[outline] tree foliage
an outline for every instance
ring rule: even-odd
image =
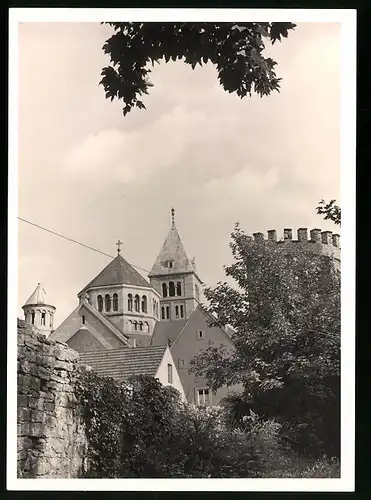
[[[123,112],[125,116],[133,107],[146,108],[139,97],[148,93],[148,88],[154,85],[147,79],[151,70],[147,65],[157,63],[162,59],[166,61],[182,59],[194,69],[197,64],[201,65],[210,62],[216,66],[220,83],[227,92],[235,92],[241,98],[256,92],[260,97],[270,95],[273,90],[279,91],[280,81],[275,72],[276,61],[263,55],[266,39],[272,43],[287,37],[290,30],[294,29],[295,25],[289,22],[235,23],[180,23],[132,22],[126,23],[109,22],[115,33],[107,40],[103,47],[104,52],[110,56],[110,65],[103,68],[101,82],[106,94],[106,98],[123,100],[124,105]]]
[[[333,221],[337,225],[341,225],[341,210],[340,206],[336,204],[336,200],[334,199],[329,202],[326,202],[322,199],[316,208],[317,214],[323,215],[325,220],[329,220]]]
[[[260,440],[265,443],[265,438],[259,439],[260,428],[252,425],[249,433],[229,428],[221,410],[216,408],[196,408],[181,401],[179,397],[165,388],[154,378],[146,376],[133,377],[129,382],[119,383],[110,378],[101,377],[92,371],[82,375],[79,382],[78,395],[83,407],[84,417],[89,445],[88,470],[85,477],[98,478],[166,477],[170,478],[213,477],[256,477],[262,474],[267,467],[265,457],[267,453],[265,447],[259,445]],[[270,436],[273,443],[275,437],[275,428],[273,424]]]
[[[225,268],[226,274],[236,282],[236,288],[221,282],[214,288],[206,288],[205,295],[209,302],[209,311],[217,316],[211,324],[219,326],[231,325],[234,329],[233,339],[236,349],[232,354],[221,348],[211,347],[194,359],[192,370],[199,375],[205,377],[213,390],[225,385],[244,384],[244,394],[235,397],[233,404],[235,421],[238,426],[250,409],[266,418],[274,417],[282,426],[282,432],[297,449],[311,453],[326,453],[336,455],[339,451],[340,341],[340,277],[330,258],[305,252],[301,245],[297,245],[263,241],[253,241],[236,226],[232,235],[231,248],[235,263]]]

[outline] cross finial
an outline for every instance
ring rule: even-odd
[[[172,224],[173,229],[175,226],[175,210],[173,207],[171,210]]]
[[[119,247],[123,244],[119,239],[118,242],[116,244],[118,248],[117,249],[118,255],[121,251],[121,248]]]

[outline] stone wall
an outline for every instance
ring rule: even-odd
[[[18,413],[17,428],[17,463],[18,477],[33,478],[37,477],[60,478],[79,478],[86,467],[87,445],[81,414],[81,410],[74,393],[75,382],[80,368],[78,364],[79,355],[65,344],[57,341],[51,341],[23,321],[18,320],[18,388],[17,407]]]

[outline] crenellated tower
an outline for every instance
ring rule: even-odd
[[[202,283],[196,271],[195,264],[195,259],[190,260],[188,257],[177,229],[175,225],[175,209],[171,210],[172,219],[171,228],[153,266],[149,274],[150,284],[161,294],[160,305],[160,321],[171,321],[188,319],[199,303],[202,289]]]
[[[337,270],[340,270],[341,264],[340,234],[334,234],[330,231],[322,231],[317,228],[310,230],[308,239],[308,228],[299,228],[297,231],[297,239],[292,239],[293,232],[291,228],[285,228],[283,231],[283,237],[278,240],[276,230],[270,230],[266,233],[269,238],[265,239],[264,234],[260,232],[252,234],[255,242],[265,242],[280,245],[283,251],[288,252],[296,250],[299,248],[303,251],[311,253],[315,255],[325,255],[329,257],[333,260],[334,266]]]

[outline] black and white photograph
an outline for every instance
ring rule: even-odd
[[[9,141],[8,380],[7,489],[70,490],[354,491],[354,279],[356,10],[60,9],[10,9]]]

